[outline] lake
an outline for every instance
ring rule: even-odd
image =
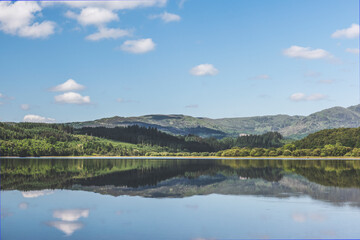
[[[1,158],[1,239],[109,239],[187,239],[191,240],[257,238],[360,238],[360,161],[352,160],[285,160],[263,159],[126,159],[44,159],[40,158],[26,159],[11,159]]]

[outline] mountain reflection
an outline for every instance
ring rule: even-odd
[[[281,198],[300,195],[307,195],[313,198],[338,204],[349,203],[360,207],[360,161],[348,160],[274,160],[267,159],[255,160],[192,159],[168,160],[158,159],[22,159],[1,159],[1,190],[21,190],[24,197],[36,197],[51,194],[50,190],[43,189],[66,189],[90,191],[114,196],[129,195],[155,198],[160,197],[183,197],[208,194],[252,195],[273,196]],[[88,212],[71,212],[56,212],[53,216],[64,221],[70,218],[57,216],[87,217]],[[58,222],[52,222],[53,226],[59,229],[74,229],[80,226],[72,226]],[[72,231],[66,230],[66,234]]]

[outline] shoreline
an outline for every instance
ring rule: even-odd
[[[213,160],[217,159],[224,160],[228,159],[231,160],[267,160],[265,159],[274,160],[360,160],[360,157],[226,157],[204,156],[46,156],[32,157],[34,156],[29,157],[9,156],[0,156],[0,159],[140,159],[165,159],[167,160],[174,159],[178,160],[183,159],[194,159]]]

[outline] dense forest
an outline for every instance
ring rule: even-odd
[[[232,138],[228,137],[223,139],[209,138],[203,138],[194,135],[180,136],[171,135],[160,131],[155,128],[134,126],[110,128],[100,127],[75,129],[70,126],[61,124],[27,123],[0,123],[0,156],[95,156],[99,155],[116,156],[207,156],[230,157],[274,157],[278,156],[297,157],[312,156],[316,157],[339,156],[360,157],[360,128],[344,128],[319,131],[300,140],[291,142],[285,139],[278,132],[270,132],[260,135],[249,135]]]
[[[74,134],[74,130],[72,127],[61,124],[27,123],[0,123],[0,156],[72,156],[95,155],[107,155],[134,156],[145,155],[148,151],[153,151],[157,152],[168,151],[168,149],[157,146],[151,147],[113,141],[89,136]]]
[[[260,135],[253,135],[241,136],[236,139],[235,146],[240,147],[251,147],[249,148],[262,147],[268,148],[271,147],[281,147],[283,144],[282,140],[283,138],[281,134],[277,132],[270,132]]]
[[[254,157],[269,156],[289,156],[298,157],[311,156],[318,157],[337,156],[360,157],[360,128],[340,128],[334,129],[322,130],[313,134],[311,134],[304,138],[285,145],[281,147],[277,148],[242,148],[237,147],[223,151],[219,151],[216,155],[225,157],[234,156],[250,156]]]
[[[155,128],[151,127],[148,128],[135,125],[132,126],[122,127],[109,128],[101,127],[87,127],[75,130],[78,134],[94,136],[129,143],[147,145],[157,145],[163,147],[167,147],[174,150],[181,150],[193,152],[209,152],[217,150],[209,144],[204,141],[200,138],[186,138],[182,136],[176,136],[172,135],[162,132]]]
[[[356,148],[360,148],[360,128],[339,128],[335,129],[328,129],[319,131],[315,133],[311,134],[304,138],[295,142],[296,147],[301,149],[308,148],[322,148],[329,144],[333,145],[340,144],[347,147]]]
[[[147,128],[134,125],[133,126],[109,128],[103,127],[88,127],[77,129],[74,131],[79,134],[84,134],[109,139],[136,144],[155,145],[166,147],[173,149],[179,149],[192,152],[210,152],[217,151],[233,147],[261,147],[265,148],[276,147],[280,147],[284,144],[281,141],[283,138],[280,133],[274,132],[270,132],[260,135],[252,135],[240,136],[237,138],[224,138],[220,140],[213,138],[202,138],[194,135],[180,136],[175,136],[162,132],[157,129],[152,127]]]

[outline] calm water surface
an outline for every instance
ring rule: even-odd
[[[250,160],[170,159],[166,160],[150,159],[1,159],[1,239],[92,239],[228,239],[251,238],[360,238],[360,160]]]

